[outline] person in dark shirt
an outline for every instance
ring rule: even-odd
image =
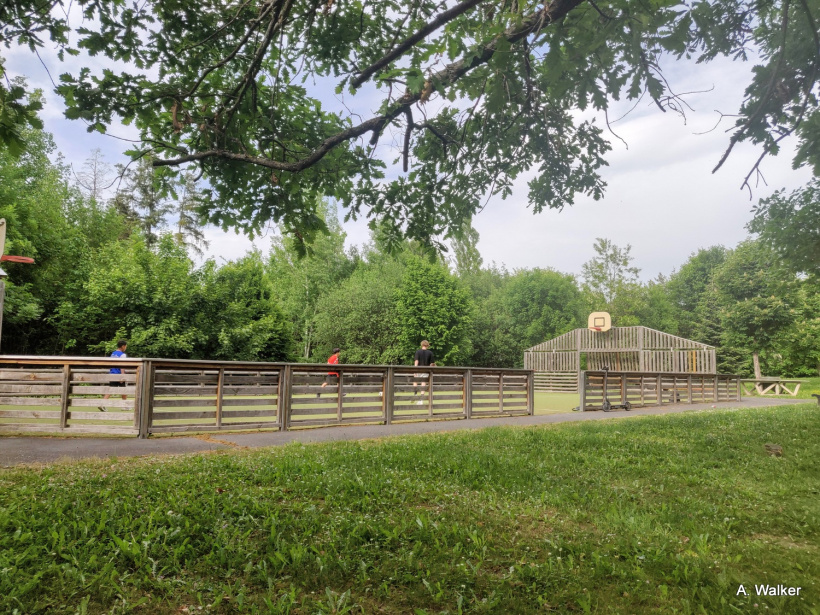
[[[427,340],[423,340],[420,344],[421,348],[415,352],[414,359],[414,366],[434,366],[436,365],[433,352],[429,348],[429,343]],[[429,377],[429,373],[415,373],[414,377],[419,380],[427,380]],[[413,385],[416,387],[420,386],[425,387],[427,382],[418,382],[414,381]],[[423,401],[419,400],[416,405],[422,405]],[[419,390],[414,390],[414,395],[418,394]],[[423,389],[421,392],[423,397],[424,392]]]

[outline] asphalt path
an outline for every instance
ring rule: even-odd
[[[702,410],[747,408],[812,403],[807,400],[770,399],[754,397],[744,399],[740,402],[721,402],[713,404],[685,404],[605,412],[576,412],[529,416],[408,422],[380,425],[336,426],[285,431],[262,431],[246,433],[209,432],[208,434],[167,437],[135,438],[100,438],[80,436],[67,437],[25,436],[0,436],[0,468],[24,464],[50,464],[77,459],[191,454],[209,451],[279,446],[293,442],[312,443],[371,439],[438,432],[481,429],[498,426],[527,426],[669,414]]]

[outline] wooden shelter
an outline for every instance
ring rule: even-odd
[[[643,326],[613,327],[605,331],[597,331],[586,328],[580,328],[524,350],[524,368],[535,371],[535,389],[543,391],[568,392],[578,392],[580,371],[609,369],[620,372],[654,372],[716,374],[715,347],[672,335]]]

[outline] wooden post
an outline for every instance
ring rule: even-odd
[[[290,426],[291,404],[292,374],[292,365],[286,365],[280,378],[280,391],[284,391],[281,396],[283,402],[280,404],[281,412],[282,431],[287,431]]]
[[[341,424],[343,416],[343,379],[344,373],[341,367],[338,372],[337,393],[337,421]]]
[[[581,354],[581,330],[576,328],[575,335],[575,340],[576,350],[575,354],[576,360],[576,372],[578,381],[578,385],[579,389],[583,389],[584,385],[581,380],[582,373],[580,360]],[[589,368],[588,364],[586,368]]]
[[[689,404],[693,404],[693,396],[692,375],[690,374],[687,375],[688,398],[688,402]]]
[[[503,401],[503,379],[504,375],[503,372],[499,372],[498,376],[499,378],[498,390],[499,400],[499,412],[504,412]]]
[[[67,364],[63,366],[63,370],[61,392],[60,421],[60,428],[64,430],[67,426],[68,412],[70,385],[70,376],[71,370],[70,365]]]
[[[383,408],[386,426],[392,424],[394,405],[394,368],[389,366],[386,373],[383,377]]]
[[[639,326],[638,331],[638,344],[639,366],[639,371],[643,372],[645,370],[644,347],[644,328]]]
[[[657,401],[658,405],[663,405],[662,392],[662,378],[659,372],[656,379],[656,389]]]
[[[141,394],[140,413],[140,424],[139,437],[143,439],[148,438],[152,426],[155,368],[151,361],[145,361],[143,364],[144,373],[142,377],[143,387]]]
[[[134,427],[139,433],[140,425],[142,394],[142,389],[144,369],[144,364],[139,364],[135,370],[135,385],[134,408]]]
[[[472,369],[467,369],[463,375],[463,405],[465,414],[465,418],[470,419],[472,418]]]
[[[717,402],[719,398],[718,391],[718,378],[717,373],[714,378],[713,401]]]
[[[434,415],[433,410],[433,373],[431,369],[428,373],[428,417],[432,419]]]
[[[284,411],[286,391],[285,374],[285,367],[279,368],[277,387],[277,421],[279,430],[285,430],[285,424],[283,419],[284,415]]]
[[[586,387],[587,373],[588,372],[584,371],[580,373],[579,381],[580,399],[579,408],[581,412],[586,411],[585,407],[586,403]]]
[[[224,375],[225,371],[224,368],[219,368],[217,385],[216,410],[216,428],[221,430],[222,424],[223,399]]]
[[[528,415],[533,416],[534,414],[534,374],[531,370],[527,375],[527,409]]]

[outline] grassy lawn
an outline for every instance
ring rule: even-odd
[[[493,428],[480,431],[173,457],[86,461],[39,468],[0,470],[0,613],[431,613],[750,613],[817,614],[820,610],[820,427],[816,404],[787,407],[696,413],[527,428]],[[800,597],[755,595],[755,584],[801,587]],[[767,442],[783,446],[783,457],[770,457],[763,448]],[[749,595],[736,595],[741,583]]]
[[[569,412],[580,404],[580,397],[578,393],[557,393],[535,392],[534,399],[534,413],[537,415]]]

